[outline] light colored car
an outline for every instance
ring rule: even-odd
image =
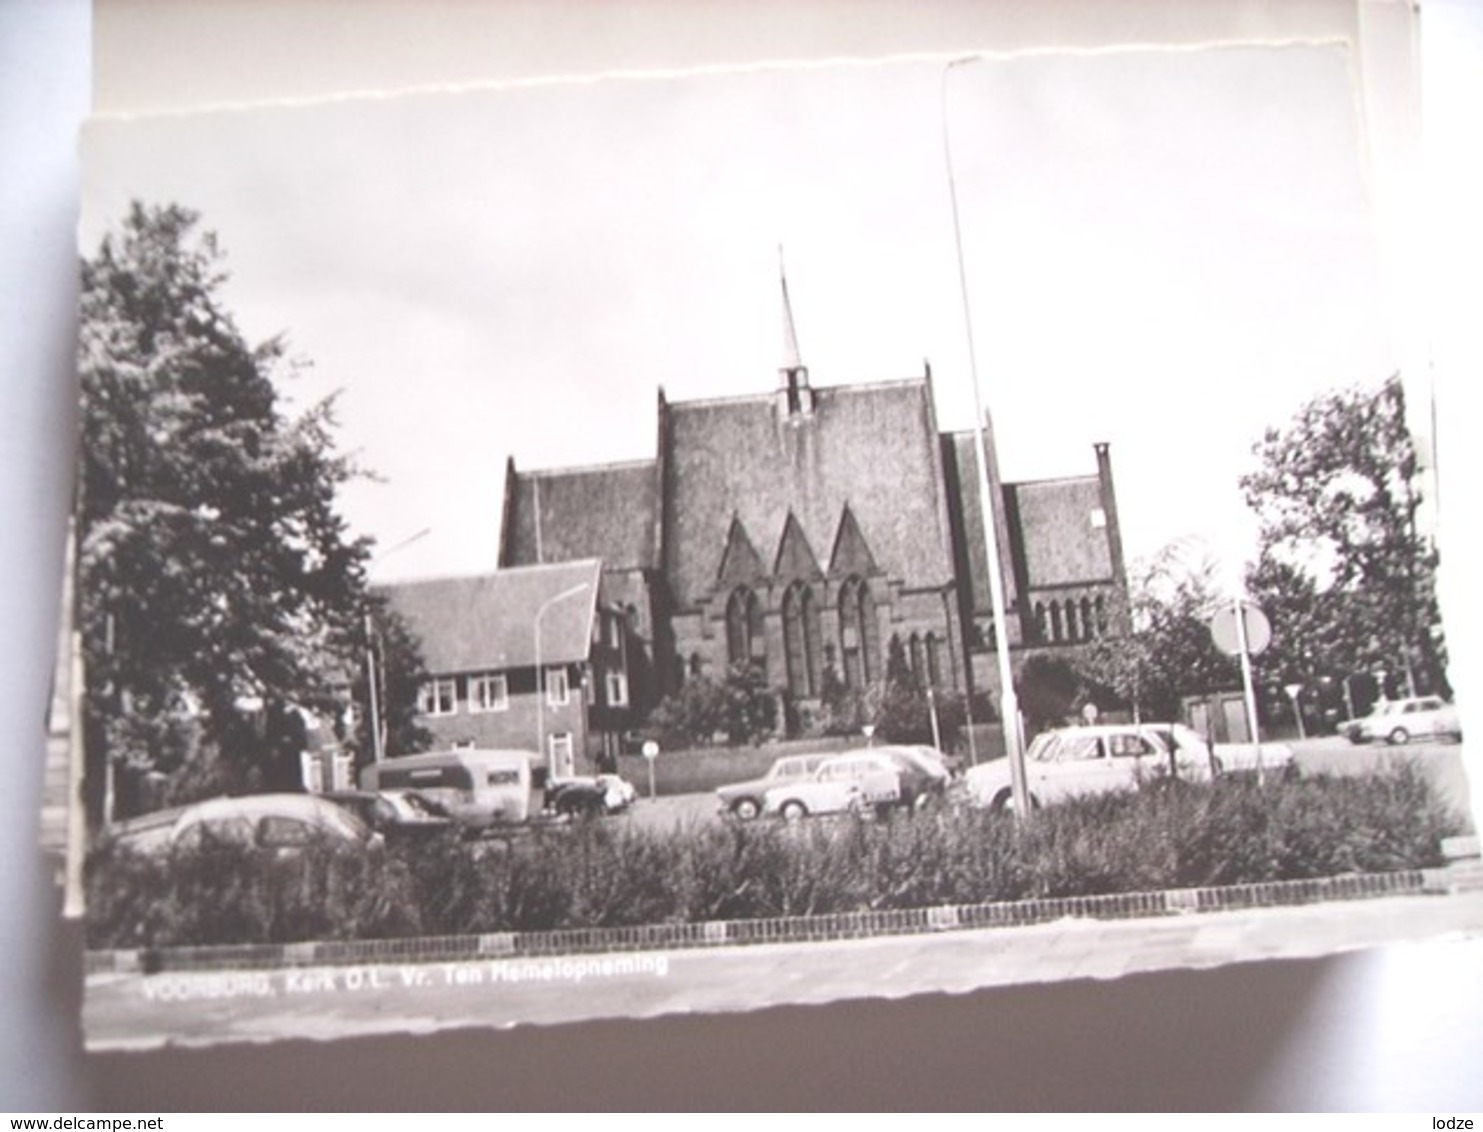
[[[1186,725],[1178,723],[1154,723],[1141,725],[1150,729],[1168,746],[1173,747],[1176,752],[1187,751],[1196,761],[1203,758],[1214,774],[1252,774],[1259,769],[1264,773],[1286,773],[1295,772],[1292,749],[1286,743],[1262,742],[1259,752],[1256,745],[1248,743],[1232,743],[1218,744],[1212,749],[1204,736]]]
[[[383,841],[363,820],[343,807],[318,796],[303,794],[267,794],[213,799],[183,808],[168,827],[154,827],[133,841],[125,836],[124,843],[142,853],[194,848],[210,840],[231,842],[281,854],[297,852],[315,843],[348,848],[367,848],[380,845]]]
[[[826,758],[809,778],[794,780],[771,788],[764,796],[762,812],[789,820],[797,820],[809,815],[847,812],[871,807],[897,804],[901,798],[901,774],[896,762],[888,755],[871,752],[857,752]]]
[[[770,789],[787,783],[810,777],[831,754],[802,754],[782,757],[776,760],[763,777],[718,787],[715,792],[719,798],[722,810],[744,820],[752,819],[762,814],[764,798]]]
[[[1027,788],[1032,807],[1058,802],[1075,796],[1133,790],[1144,784],[1174,778],[1184,781],[1208,781],[1212,775],[1211,753],[1196,733],[1189,731],[1197,742],[1178,745],[1172,752],[1168,742],[1154,726],[1129,724],[1062,728],[1041,732],[1029,745],[1025,757]],[[974,805],[1008,810],[1013,806],[1009,759],[1002,758],[970,768],[964,776],[969,800]]]
[[[1448,738],[1460,741],[1462,737],[1461,725],[1456,709],[1437,696],[1421,696],[1377,703],[1368,716],[1348,722],[1342,730],[1352,743],[1383,741],[1394,745],[1405,744],[1415,738]]]

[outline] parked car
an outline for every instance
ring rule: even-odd
[[[1256,745],[1230,743],[1214,745],[1213,749],[1204,736],[1186,725],[1178,723],[1155,723],[1141,725],[1150,729],[1168,746],[1177,752],[1188,751],[1193,759],[1205,759],[1213,774],[1250,774],[1258,771],[1258,750]],[[1274,742],[1263,742],[1260,746],[1260,769],[1265,773],[1296,774],[1292,748],[1286,744]]]
[[[573,816],[582,815],[593,816],[625,810],[636,800],[637,792],[633,785],[617,775],[604,773],[594,776],[579,776],[549,780],[545,788],[544,805],[546,810],[560,815]]]
[[[1211,753],[1194,731],[1187,732],[1199,742],[1184,742],[1173,748],[1154,726],[1129,724],[1073,727],[1044,731],[1033,739],[1025,753],[1026,785],[1032,807],[1054,803],[1074,796],[1132,790],[1151,782],[1209,780],[1213,773]],[[1002,758],[970,768],[964,777],[971,804],[1005,810],[1013,807],[1009,759]]]
[[[934,749],[929,747],[887,745],[866,749],[863,753],[880,753],[893,760],[899,772],[901,789],[900,804],[911,809],[917,809],[945,796],[952,776]]]
[[[141,824],[120,834],[121,843],[139,852],[154,853],[197,847],[209,840],[232,842],[281,854],[295,853],[315,843],[362,850],[380,846],[384,840],[354,813],[319,796],[302,794],[264,794],[218,798],[184,807],[167,826],[160,824]]]
[[[831,756],[827,754],[802,754],[782,757],[775,761],[765,775],[758,778],[721,786],[715,792],[719,798],[722,810],[744,820],[751,820],[763,812],[763,801],[768,791],[777,786],[809,777]]]
[[[1462,737],[1461,725],[1456,709],[1438,696],[1421,696],[1377,703],[1368,716],[1346,722],[1341,730],[1351,742],[1359,744],[1382,740],[1393,745],[1405,744],[1415,737],[1448,738],[1459,741]]]
[[[386,790],[382,791],[343,791],[329,792],[319,795],[351,811],[374,830],[390,840],[429,836],[449,830],[454,824],[447,810],[438,803],[415,791],[407,790]]]
[[[890,756],[872,751],[865,751],[832,756],[824,759],[810,777],[788,781],[768,789],[763,800],[763,814],[780,816],[791,821],[811,815],[858,811],[866,808],[899,804],[902,794],[900,766]]]

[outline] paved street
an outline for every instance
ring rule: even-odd
[[[1132,973],[1279,958],[1305,958],[1353,948],[1483,936],[1483,891],[1451,896],[1417,896],[1128,921],[1071,920],[1033,926],[817,944],[786,944],[626,955],[301,969],[243,973],[105,974],[87,977],[84,1022],[90,1047],[98,1049],[263,1041],[284,1037],[327,1039],[370,1034],[555,1023],[610,1017],[645,1017],[677,1012],[730,1012],[786,1003],[810,1004],[850,998],[965,992],[984,987],[1079,978],[1106,979]]]

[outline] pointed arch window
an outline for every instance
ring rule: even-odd
[[[766,653],[762,606],[757,596],[749,587],[741,586],[732,592],[727,606],[726,621],[728,660],[730,666],[750,666],[766,677]]]
[[[1043,602],[1037,602],[1035,606],[1035,617],[1041,640],[1048,642],[1051,638],[1051,626],[1049,612]]]
[[[822,684],[821,661],[822,646],[818,605],[810,587],[797,581],[785,591],[783,602],[784,649],[788,688],[795,697],[811,697],[818,694]]]
[[[914,683],[919,687],[923,686],[925,667],[922,637],[917,633],[913,633],[909,640],[910,665]]]
[[[1101,629],[1093,618],[1093,608],[1091,600],[1084,596],[1080,603],[1080,610],[1082,630],[1087,639],[1101,635]]]
[[[865,687],[876,679],[879,660],[879,630],[876,618],[874,602],[867,583],[859,577],[851,576],[842,585],[839,598],[840,652],[843,662],[845,683],[852,687]]]
[[[1068,599],[1065,605],[1066,639],[1073,642],[1081,638],[1082,632],[1078,619],[1078,606],[1075,599]]]
[[[927,674],[927,688],[939,688],[942,683],[940,641],[935,633],[929,632],[925,639]]]
[[[1061,605],[1059,601],[1051,601],[1050,606],[1050,614],[1051,636],[1053,641],[1058,643],[1064,640],[1064,630]]]

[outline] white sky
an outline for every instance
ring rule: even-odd
[[[505,458],[524,468],[652,457],[657,384],[674,400],[771,390],[781,352],[776,246],[783,244],[803,360],[818,386],[913,376],[931,359],[942,428],[969,427],[972,401],[943,150],[944,59],[348,100],[308,107],[96,122],[85,136],[82,247],[88,254],[133,198],[192,206],[221,237],[233,275],[225,298],[250,340],[282,332],[313,367],[291,390],[301,402],[341,388],[341,442],[384,478],[354,485],[344,499],[350,521],[389,548],[426,527],[432,532],[375,564],[378,579],[494,568]],[[1311,394],[1336,385],[1379,381],[1394,371],[1349,56],[1340,45],[987,57],[951,68],[946,93],[979,365],[1008,480],[1092,473],[1092,442],[1110,440],[1127,548],[1135,558],[1192,535],[1234,559],[1250,552],[1251,529],[1235,483],[1265,425],[1282,423]]]

